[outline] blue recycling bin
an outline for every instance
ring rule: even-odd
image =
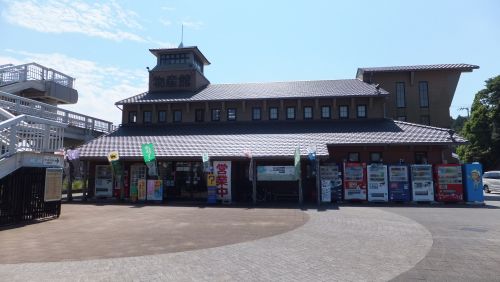
[[[470,164],[464,164],[462,168],[463,170],[463,182],[465,186],[465,198],[466,202],[484,202],[483,186],[482,179],[482,165],[479,163],[472,163]]]

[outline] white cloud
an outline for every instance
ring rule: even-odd
[[[174,11],[175,9],[174,7],[168,6],[163,6],[162,5],[161,10],[168,11]]]
[[[39,2],[35,0],[28,0],[24,1],[5,1],[6,8],[2,11],[2,17],[6,19],[9,23],[42,32],[51,33],[81,33],[90,36],[113,40],[117,41],[128,40],[140,42],[147,42],[144,38],[137,34],[131,32],[123,29],[142,29],[141,25],[138,21],[138,16],[135,12],[122,8],[117,2],[88,4],[81,1],[53,0],[46,2]]]
[[[172,24],[173,23],[169,20],[164,19],[160,19],[159,22],[163,25],[167,27],[171,26]]]
[[[14,56],[0,56],[0,64],[10,63],[19,64],[32,62],[36,62],[42,65],[64,73],[75,78],[75,89],[78,89],[79,97],[78,104],[62,106],[60,107],[83,114],[110,121],[116,124],[121,123],[121,111],[114,106],[114,103],[125,98],[147,91],[147,85],[148,75],[146,69],[125,69],[115,66],[106,66],[92,61],[73,58],[60,53],[33,53],[21,51],[5,50]]]
[[[181,22],[185,27],[192,28],[197,30],[201,29],[204,25],[205,24],[201,21],[200,21],[185,20]]]

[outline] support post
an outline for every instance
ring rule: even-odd
[[[89,167],[89,161],[86,161],[84,166],[83,167],[83,178],[82,176],[83,184],[82,189],[83,194],[82,199],[83,201],[87,201],[88,188],[87,181],[88,183]]]
[[[257,199],[257,186],[256,163],[255,159],[252,158],[251,161],[253,163],[251,163],[253,175],[252,180],[252,195],[253,203],[255,206]]]
[[[319,160],[320,159],[316,158],[315,163],[316,176],[316,180],[317,198],[317,204],[320,205],[321,203],[321,190],[320,179]]]

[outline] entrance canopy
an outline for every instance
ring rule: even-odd
[[[104,159],[110,151],[119,151],[120,158],[129,159],[141,158],[141,144],[148,143],[154,144],[157,157],[176,158],[201,158],[203,153],[207,153],[212,158],[245,158],[245,152],[251,152],[253,157],[274,159],[279,158],[293,158],[295,149],[300,146],[302,156],[308,155],[308,148],[316,147],[316,155],[321,158],[329,156],[327,145],[444,145],[461,144],[467,141],[448,129],[431,127],[386,119],[377,120],[348,121],[280,122],[220,123],[200,124],[171,124],[159,126],[154,125],[144,126],[123,126],[113,133],[94,140],[82,146],[80,155],[82,159]]]

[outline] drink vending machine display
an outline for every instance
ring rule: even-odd
[[[433,177],[432,176],[432,165],[424,164],[418,164],[414,165],[411,165],[411,175],[412,191],[413,201],[434,201]]]
[[[470,164],[464,164],[462,170],[463,174],[464,184],[465,200],[468,202],[476,202],[480,203],[484,202],[483,186],[482,179],[482,167],[480,163],[474,163]]]
[[[460,164],[439,164],[434,166],[435,188],[436,201],[449,202],[456,202],[464,200],[463,199],[462,170]]]
[[[407,165],[391,165],[388,167],[389,181],[389,197],[390,201],[400,201],[406,202],[411,200],[410,188],[409,181],[409,170]]]
[[[373,202],[377,201],[382,202],[388,202],[388,184],[387,165],[377,164],[371,164],[367,166],[367,173],[368,195],[368,201]]]
[[[331,200],[337,202],[342,200],[342,184],[341,173],[337,164],[325,164],[320,167],[320,176],[322,187],[329,186],[331,191],[331,198],[328,202]],[[321,201],[326,201],[325,199]]]
[[[344,200],[367,200],[367,192],[366,169],[366,163],[344,163]]]

